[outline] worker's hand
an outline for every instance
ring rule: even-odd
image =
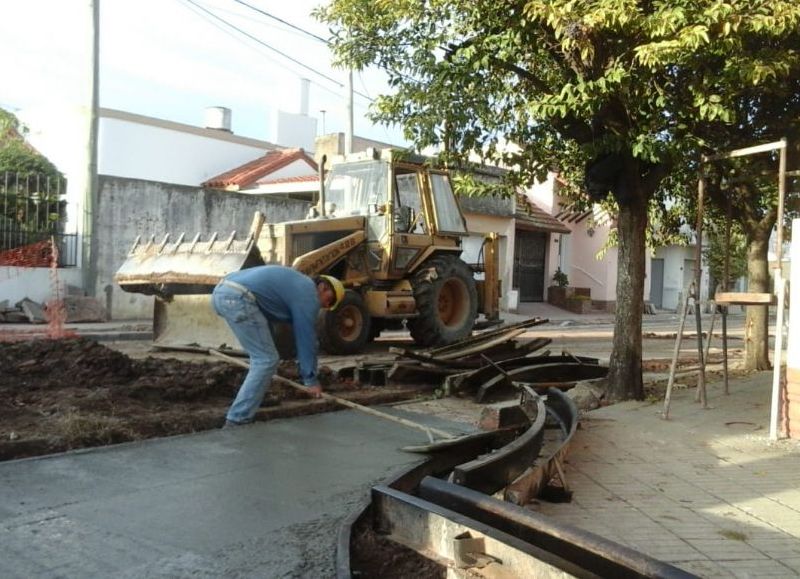
[[[321,385],[317,384],[315,385],[306,387],[309,394],[312,398],[321,398],[322,396],[322,389]]]

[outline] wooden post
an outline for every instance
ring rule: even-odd
[[[705,366],[703,346],[700,294],[702,273],[702,236],[704,201],[705,177],[703,172],[707,161],[705,155],[701,159],[701,166],[698,184],[698,195],[697,216],[696,233],[695,296],[695,314],[697,338],[698,356],[700,369],[697,382],[697,392],[698,398],[703,408],[707,408],[707,403],[705,377]]]
[[[689,296],[693,289],[694,282],[692,281],[685,289],[681,306],[678,331],[677,330],[676,338],[665,397],[664,410],[661,417],[666,420],[669,419],[669,413],[671,398],[671,394],[674,382],[677,363],[688,309],[688,304]]]

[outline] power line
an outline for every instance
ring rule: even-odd
[[[285,25],[317,40],[329,46],[329,41],[313,33],[303,29],[261,9],[241,0],[234,0],[234,1],[255,11],[261,14],[277,21]]]
[[[297,60],[292,57],[268,44],[208,10],[197,3],[193,0],[184,0],[202,11],[213,18],[232,28],[241,34],[303,68],[343,88],[344,84],[329,76]]]
[[[235,25],[210,11],[193,0],[183,0],[211,17],[266,48],[282,56],[292,62],[335,84],[340,88],[344,88],[344,84],[329,76],[309,66],[266,43]],[[357,91],[352,91],[357,95],[367,100],[371,103],[375,101],[371,97]],[[307,32],[301,29],[297,29],[303,32]]]
[[[204,13],[199,12],[195,6],[188,4],[187,0],[182,0],[187,3],[186,8],[196,13],[199,17],[203,18],[212,26],[216,28],[221,32],[227,35],[236,41],[241,43],[249,48],[254,49],[254,47],[243,39],[236,35],[234,31],[226,27],[221,25],[217,22],[208,18],[208,16]],[[333,90],[328,87],[313,80],[309,80],[313,85],[330,94],[339,96],[339,93]],[[275,59],[271,59],[280,67],[295,74],[297,71]]]

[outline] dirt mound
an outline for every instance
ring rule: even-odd
[[[200,363],[168,359],[149,358],[136,360],[89,339],[76,338],[58,340],[44,339],[28,341],[0,343],[0,401],[0,460],[212,428],[223,420],[225,410],[235,395],[245,370],[219,362]]]
[[[219,428],[244,376],[246,369],[206,357],[191,361],[168,358],[132,358],[90,339],[72,338],[68,339],[43,339],[0,343],[0,461],[80,448]],[[336,409],[335,403],[312,400],[288,386],[273,381],[270,393],[256,419],[297,416]],[[332,372],[324,367],[320,369],[320,380],[326,390],[367,404],[406,399],[417,394],[414,390],[385,388],[370,390],[345,381],[333,382]],[[297,381],[297,366],[292,360],[280,363],[277,374]]]

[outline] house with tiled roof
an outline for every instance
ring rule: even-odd
[[[207,188],[221,189],[243,193],[262,194],[278,194],[310,201],[318,188],[318,166],[314,158],[301,148],[279,149],[267,151],[264,155],[213,177],[203,182],[201,186]]]
[[[566,185],[558,174],[551,173],[547,179],[526,191],[526,197],[557,220],[570,231],[570,235],[555,236],[545,251],[550,257],[542,259],[550,264],[548,286],[557,267],[567,275],[571,287],[589,288],[594,308],[613,311],[616,301],[616,287],[618,272],[618,251],[616,245],[608,245],[608,239],[616,227],[616,218],[598,205],[586,207],[575,205],[561,196],[558,192]],[[646,275],[644,291],[645,300],[657,309],[676,310],[683,289],[693,278],[695,258],[695,247],[690,245],[669,245],[655,248],[646,254]],[[707,295],[709,282],[707,269],[704,265],[701,296]]]

